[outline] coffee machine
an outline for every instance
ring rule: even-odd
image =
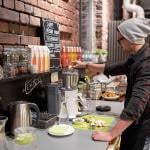
[[[60,99],[61,97],[61,102],[65,103],[66,107],[66,109],[69,119],[75,118],[77,114],[78,115],[79,114],[78,107],[77,98],[78,100],[78,87],[77,89],[78,81],[79,77],[78,70],[74,69],[64,69],[62,72],[62,87],[60,91],[61,94]]]

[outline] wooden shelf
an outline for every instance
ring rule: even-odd
[[[0,80],[0,83],[7,82],[12,82],[13,81],[25,79],[32,78],[36,77],[41,76],[49,75],[54,72],[58,72],[61,71],[61,68],[54,68],[50,69],[50,72],[39,73],[35,74],[31,74],[31,73],[20,75],[13,77],[4,78]]]

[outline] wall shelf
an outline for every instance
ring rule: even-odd
[[[10,82],[20,80],[32,78],[36,77],[41,76],[49,75],[54,72],[58,72],[61,71],[61,68],[52,68],[50,71],[50,72],[39,73],[35,74],[31,74],[31,73],[20,75],[13,77],[4,78],[0,80],[0,83]]]

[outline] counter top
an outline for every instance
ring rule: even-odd
[[[37,129],[38,141],[38,149],[36,150],[51,150],[49,149],[56,150],[94,150],[106,150],[108,146],[108,142],[93,141],[91,138],[92,131],[83,131],[76,129],[75,128],[75,132],[71,135],[63,137],[55,137],[48,135],[48,128],[47,130],[43,130]],[[95,104],[98,105],[107,105],[111,106],[111,113],[114,113],[119,115],[121,113],[123,106],[123,102],[115,102],[99,101],[95,103],[94,101],[88,101],[89,104],[94,106]]]

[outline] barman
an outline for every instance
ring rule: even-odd
[[[103,141],[110,141],[117,137],[121,135],[121,141],[120,150],[150,150],[150,50],[149,46],[145,42],[145,38],[147,38],[150,31],[150,19],[142,18],[133,18],[125,21],[120,24],[117,29],[118,31],[118,41],[121,46],[126,53],[130,54],[129,58],[123,63],[110,65],[108,64],[87,64],[89,63],[79,61],[73,62],[73,68],[87,68],[92,75],[96,75],[98,71],[98,73],[103,73],[108,76],[109,75],[127,75],[127,87],[124,108],[121,113],[120,118],[115,125],[111,130],[107,132],[103,132],[97,131],[92,133],[92,139],[96,141],[98,140]]]

